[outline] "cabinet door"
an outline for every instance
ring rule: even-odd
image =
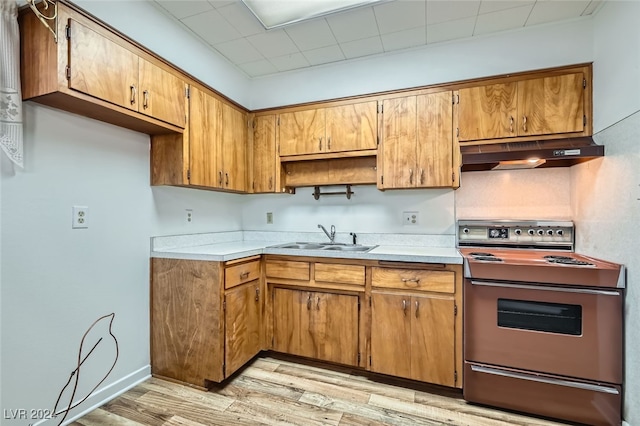
[[[522,81],[518,83],[518,136],[554,134],[559,133],[580,132],[584,131],[584,75],[580,73],[570,74]]]
[[[456,384],[454,380],[455,366],[455,326],[454,303],[453,299],[447,298],[439,298],[427,296],[413,296],[411,300],[411,379],[418,380],[452,387]]]
[[[303,333],[303,351],[306,356],[340,364],[358,365],[358,338],[359,332],[358,309],[358,296],[320,292],[311,293],[311,300],[307,302],[307,313],[309,317],[309,333]]]
[[[371,295],[372,306],[371,311],[371,367],[372,371],[406,378],[411,377],[411,357],[410,353],[411,333],[411,297],[400,294],[379,293],[374,291]]]
[[[459,122],[459,141],[467,141],[513,137],[517,136],[517,83],[494,84],[463,89],[459,90],[458,118]]]
[[[246,191],[247,187],[247,179],[246,175],[247,169],[246,163],[247,157],[247,119],[245,113],[225,103],[222,103],[222,154],[223,188],[238,191]]]
[[[376,149],[377,145],[377,102],[373,101],[369,102],[326,108],[326,133],[327,141],[325,150],[328,152],[338,152]]]
[[[384,100],[383,107],[382,146],[383,179],[382,186],[386,189],[415,187],[416,181],[415,177],[416,159],[417,119],[417,110],[416,95],[406,97]]]
[[[309,317],[307,305],[311,299],[311,293],[297,290],[275,288],[273,291],[272,313],[273,317],[273,350],[296,355],[309,356],[307,352],[303,351],[303,341],[307,341],[308,337],[302,335],[309,333]]]
[[[252,186],[253,192],[258,193],[275,192],[276,176],[276,152],[275,133],[276,129],[275,122],[275,115],[268,115],[255,117],[254,121],[253,138],[253,164],[252,171],[253,175],[252,182]]]
[[[138,56],[123,47],[74,20],[70,19],[69,24],[71,31],[71,36],[69,42],[69,88],[117,105],[137,111],[139,98],[138,75]]]
[[[279,138],[280,148],[279,155],[283,156],[318,153],[326,150],[325,125],[325,109],[314,109],[308,110],[279,114]]]
[[[453,116],[452,91],[417,96],[417,142],[416,146],[417,156],[416,187],[441,187],[452,186],[453,156]]]
[[[225,292],[225,377],[229,377],[234,372],[241,367],[260,351],[260,293],[258,280],[232,288]]]
[[[222,184],[222,171],[219,165],[219,158],[221,154],[219,147],[219,141],[221,137],[221,122],[222,118],[220,101],[204,92],[192,86],[190,90],[190,98],[189,103],[190,107],[189,134],[190,178],[189,184],[193,185],[213,188],[218,187]]]
[[[185,104],[185,82],[175,75],[143,59],[139,59],[139,95],[140,99],[139,104],[139,111],[145,114],[180,127],[185,127],[186,123]]]

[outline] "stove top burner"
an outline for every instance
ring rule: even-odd
[[[493,256],[495,255],[491,255],[489,256],[473,256],[473,259],[476,260],[483,261],[498,262],[502,262],[504,261],[500,258]]]
[[[551,263],[568,265],[585,266],[595,266],[592,263],[576,259],[572,257],[566,256],[561,256],[549,255],[544,257],[544,259]]]
[[[482,257],[490,257],[494,256],[493,254],[485,252],[472,252],[468,255],[475,257],[479,256]]]

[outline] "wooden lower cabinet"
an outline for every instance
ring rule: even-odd
[[[263,302],[260,279],[255,279],[260,262],[259,258],[226,262],[152,258],[151,263],[151,367],[154,376],[185,383],[201,388],[206,388],[209,382],[220,382],[227,378],[259,352],[262,348],[262,308]]]
[[[320,291],[311,291],[282,288],[273,288],[273,349],[277,351],[341,364],[358,365],[359,331],[359,297],[355,295],[340,294]]]
[[[371,293],[371,313],[372,317],[371,334],[371,371],[452,387],[455,383],[455,304],[453,298],[449,297],[421,295],[413,295],[375,291]]]
[[[261,349],[261,294],[259,281],[257,280],[226,290],[224,306],[225,314],[225,377],[236,371],[257,354]]]

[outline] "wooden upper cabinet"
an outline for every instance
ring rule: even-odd
[[[382,148],[379,160],[382,165],[378,184],[381,189],[406,188],[449,187],[453,185],[453,133],[452,129],[453,119],[452,92],[446,91],[429,94],[388,99],[383,102]]]
[[[137,111],[139,97],[137,92],[138,82],[139,57],[127,49],[94,31],[89,27],[70,19],[69,24],[70,28],[68,82],[69,88],[123,107]]]
[[[174,73],[168,71],[148,61],[120,44],[73,19],[68,19],[69,35],[68,41],[69,49],[67,70],[68,88],[146,115],[182,128],[186,127],[186,83]]]
[[[257,193],[263,193],[276,192],[276,117],[273,113],[269,115],[255,117],[253,123],[253,136],[252,153],[253,165],[251,169],[252,175],[252,192]]]
[[[189,111],[190,116],[189,125],[189,141],[188,145],[190,178],[188,183],[195,186],[216,188],[222,183],[219,165],[220,147],[218,142],[221,138],[222,120],[222,110],[220,100],[193,86],[190,88]]]
[[[226,103],[222,103],[222,125],[221,158],[222,162],[220,167],[223,177],[223,188],[234,191],[247,192],[247,129],[248,125],[247,114]]]
[[[377,149],[377,102],[371,101],[372,102],[359,103],[326,108],[326,142],[325,151],[330,152],[337,152],[367,150]]]
[[[139,63],[139,111],[145,114],[181,127],[185,127],[186,123],[185,82],[175,74],[168,72],[144,59],[140,58]]]
[[[487,140],[584,132],[587,127],[586,75],[583,71],[563,74],[555,74],[545,77],[459,89],[458,107],[459,141],[464,142]]]
[[[281,113],[278,126],[280,149],[279,156],[332,153],[353,151],[372,150],[377,149],[377,101],[367,102]]]

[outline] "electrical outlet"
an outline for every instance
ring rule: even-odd
[[[403,225],[408,226],[414,226],[419,224],[419,212],[415,211],[407,211],[403,212]]]
[[[191,209],[186,209],[185,212],[186,213],[185,218],[187,224],[189,224],[193,223],[193,210]]]
[[[273,213],[271,212],[267,212],[266,215],[266,220],[267,224],[273,224]]]
[[[86,206],[73,206],[72,211],[72,228],[77,229],[89,228],[89,208]]]

